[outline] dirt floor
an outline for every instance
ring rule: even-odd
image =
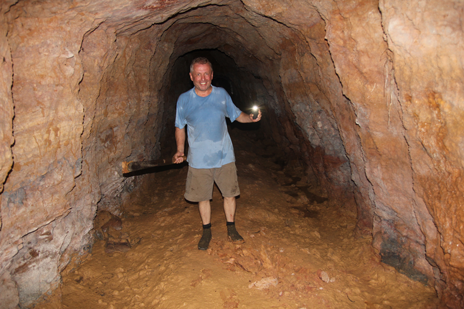
[[[147,185],[132,193],[131,202],[124,205],[121,222],[114,218],[96,234],[100,238],[94,245],[91,254],[81,265],[64,273],[62,287],[35,308],[210,308],[407,308],[438,308],[438,301],[434,290],[399,273],[393,268],[380,262],[371,245],[372,238],[355,238],[353,234],[357,217],[354,209],[347,209],[343,202],[335,203],[305,175],[297,164],[290,164],[283,168],[273,154],[272,145],[264,145],[257,141],[241,139],[239,129],[232,132],[235,147],[241,195],[237,200],[236,227],[246,241],[240,244],[228,242],[221,195],[215,187],[212,204],[212,228],[213,238],[207,251],[198,250],[197,245],[202,233],[201,221],[196,204],[188,203],[183,197],[187,167],[168,169],[136,177],[148,177]],[[102,212],[95,223],[100,226],[112,217]],[[253,136],[251,132],[245,132],[248,137]],[[118,230],[118,222],[122,224],[122,229]]]

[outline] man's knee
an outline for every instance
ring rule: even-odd
[[[215,180],[223,196],[233,197],[238,196],[240,192],[238,184],[236,169],[234,162],[221,166],[219,172],[216,176]]]

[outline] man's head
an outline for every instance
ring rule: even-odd
[[[200,57],[193,60],[190,67],[190,72],[189,74],[191,79],[194,84],[196,93],[201,96],[206,96],[210,93],[212,88],[211,86],[211,82],[213,78],[213,73],[212,66],[208,59]]]
[[[197,57],[191,62],[190,69],[190,73],[192,73],[195,64],[201,64],[205,65],[206,64],[210,66],[212,73],[213,71],[212,65],[211,63],[207,58],[203,57]]]

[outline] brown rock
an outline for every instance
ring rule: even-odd
[[[117,252],[126,252],[130,250],[131,248],[131,244],[128,242],[107,242],[105,245],[105,253],[110,254]]]
[[[99,229],[106,233],[111,228],[115,230],[121,230],[122,228],[122,220],[118,217],[114,215],[107,211],[99,211],[94,221],[94,227],[97,231]]]

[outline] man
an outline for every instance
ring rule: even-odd
[[[185,125],[188,125],[188,134],[189,150],[187,160],[190,164],[187,177],[185,198],[190,201],[199,203],[199,210],[203,225],[203,233],[197,248],[205,251],[208,247],[212,236],[211,229],[211,207],[210,202],[215,181],[224,197],[224,208],[227,224],[228,236],[233,241],[242,241],[243,239],[237,231],[235,225],[236,196],[240,194],[237,178],[234,153],[232,143],[228,133],[225,118],[228,117],[232,122],[236,120],[242,123],[258,122],[261,118],[260,110],[256,119],[240,111],[233,103],[227,92],[222,88],[212,86],[213,72],[212,66],[208,59],[201,57],[193,60],[190,67],[190,77],[194,85],[192,89],[180,95],[177,104],[175,127],[175,134],[177,150],[173,157],[173,162],[180,164],[183,160],[186,135]]]

